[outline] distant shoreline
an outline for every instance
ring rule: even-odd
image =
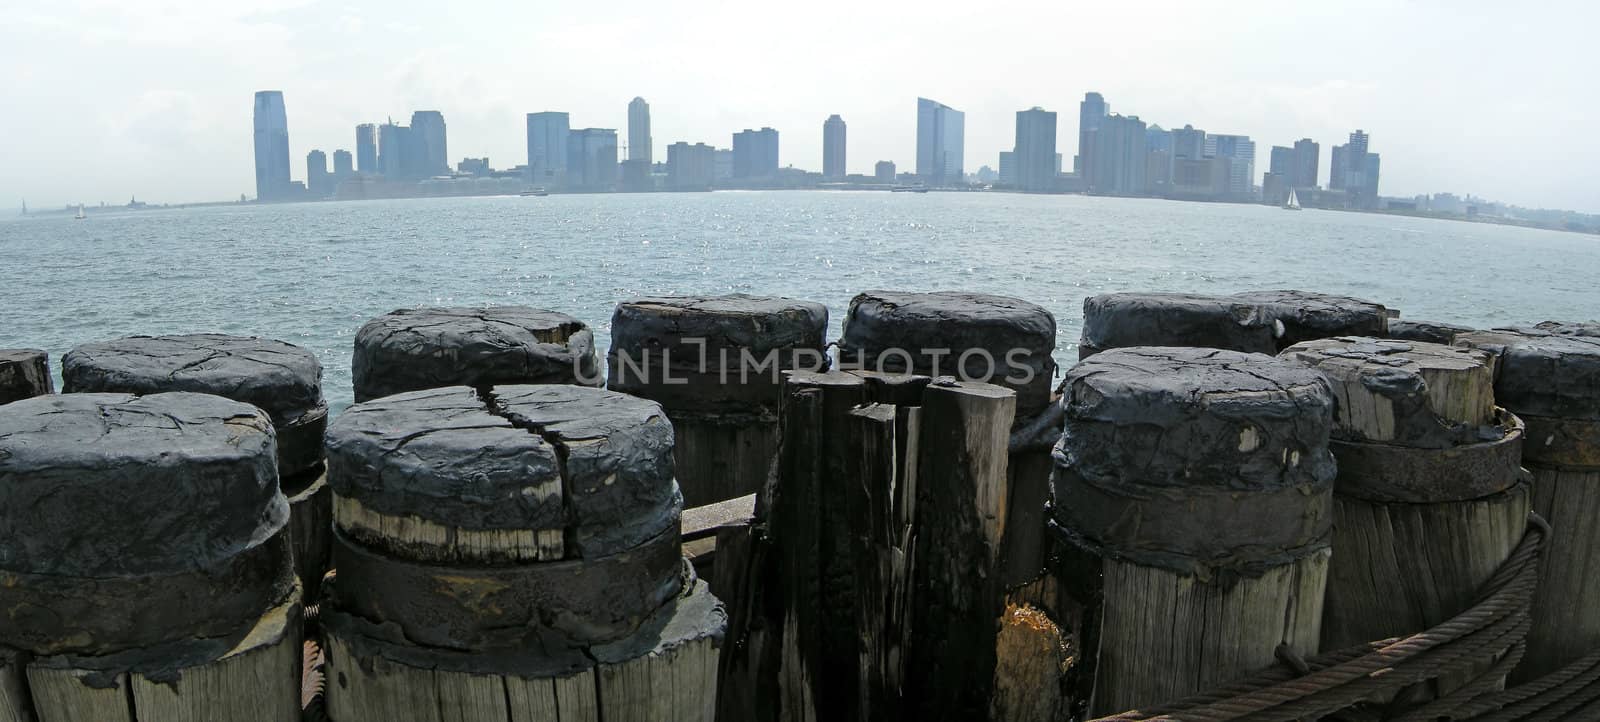
[[[410,200],[440,198],[497,197],[515,197],[508,194],[483,195],[422,195],[391,198],[349,199],[312,199],[264,202],[256,201],[213,201],[166,204],[142,204],[138,207],[118,206],[84,206],[91,216],[105,214],[123,215],[153,210],[170,210],[230,206],[268,206],[339,202],[359,202],[369,200]],[[1406,217],[1517,227],[1570,233],[1589,236],[1600,236],[1600,228],[1571,228],[1521,219],[1394,209],[1307,208],[1317,210]],[[836,188],[733,188],[698,191],[665,190],[628,192],[614,191],[559,191],[549,195],[620,195],[730,191],[757,191],[786,192],[803,191],[836,192],[842,191],[889,192],[890,185],[879,188],[862,187]],[[995,193],[1022,195],[1068,195],[1072,196],[1132,198],[1161,201],[1271,206],[1258,202],[1194,199],[1179,199],[1150,196],[1095,196],[1083,193],[1030,193],[1006,189],[929,188],[930,192]],[[70,217],[77,211],[76,207],[45,210],[31,210],[19,217]]]

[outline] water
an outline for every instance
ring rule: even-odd
[[[1600,242],[1592,236],[1479,224],[1313,210],[1293,213],[1270,207],[1127,199],[975,193],[719,192],[715,193],[430,199],[184,209],[96,215],[83,222],[60,216],[0,220],[0,347],[47,348],[54,363],[75,344],[125,335],[212,331],[279,338],[315,351],[325,367],[325,391],[335,410],[349,404],[351,340],[363,321],[396,308],[424,305],[518,304],[564,311],[592,324],[604,350],[614,303],[634,295],[743,292],[785,295],[823,302],[830,307],[834,335],[851,296],[865,289],[974,290],[1022,297],[1050,309],[1058,318],[1058,361],[1070,365],[1081,326],[1081,299],[1102,292],[1140,290],[1215,293],[1290,287],[1359,296],[1402,309],[1407,317],[1481,326],[1600,316]]]

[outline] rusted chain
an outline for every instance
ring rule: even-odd
[[[1100,722],[1278,722],[1331,713],[1448,673],[1469,671],[1486,660],[1518,647],[1525,638],[1530,624],[1528,612],[1537,583],[1537,563],[1544,540],[1548,538],[1550,526],[1536,514],[1530,514],[1528,531],[1513,552],[1484,585],[1484,591],[1468,610],[1422,633],[1365,645],[1304,661],[1309,674],[1298,675],[1283,666],[1265,671],[1257,677],[1173,704],[1100,718]]]

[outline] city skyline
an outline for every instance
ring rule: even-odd
[[[1530,10],[1511,22],[1418,4],[1398,8],[1380,3],[1288,10],[1264,3],[1189,11],[1181,4],[1153,6],[1173,22],[1147,23],[1153,12],[1021,3],[963,16],[961,51],[925,56],[907,38],[944,25],[955,10],[893,2],[874,7],[841,28],[801,14],[783,15],[786,31],[823,37],[821,47],[779,54],[732,29],[777,19],[766,11],[745,18],[703,3],[669,9],[631,3],[627,21],[588,21],[573,9],[498,8],[497,25],[533,29],[522,42],[471,42],[474,13],[457,16],[419,3],[331,5],[286,0],[263,8],[192,8],[176,3],[165,16],[70,2],[29,10],[3,31],[10,52],[64,60],[62,64],[29,62],[13,85],[19,109],[0,145],[0,163],[29,171],[0,180],[0,195],[38,207],[130,196],[177,202],[253,195],[250,149],[240,146],[239,98],[261,88],[285,91],[291,116],[290,166],[298,178],[309,150],[355,149],[350,136],[355,123],[407,118],[414,108],[439,109],[451,120],[451,160],[487,156],[499,168],[526,154],[525,113],[559,107],[587,126],[625,129],[628,98],[650,98],[655,144],[706,142],[723,148],[737,129],[771,126],[784,134],[781,164],[820,169],[823,143],[818,123],[835,112],[849,121],[849,173],[870,173],[879,159],[914,168],[915,138],[905,119],[907,98],[930,97],[966,112],[964,168],[971,172],[1012,148],[1016,112],[1036,105],[1060,114],[1057,147],[1070,158],[1075,149],[1072,110],[1086,91],[1097,90],[1147,123],[1248,135],[1257,142],[1257,183],[1270,147],[1309,137],[1322,144],[1321,171],[1352,128],[1365,128],[1382,138],[1384,194],[1471,193],[1525,205],[1600,210],[1590,181],[1600,150],[1585,126],[1598,101],[1582,92],[1575,29],[1596,11],[1580,3]],[[1000,56],[1005,28],[1021,12],[1039,27],[1096,27],[1079,42],[1030,46]],[[567,73],[540,72],[591,42],[601,32],[630,51]],[[1306,52],[1287,65],[1270,58],[1296,56],[1304,39],[1291,29],[1359,41],[1339,53]],[[721,38],[716,52],[676,42],[669,29],[694,27]],[[380,48],[366,49],[359,30],[391,29]],[[120,52],[117,62],[92,62],[100,46]]]

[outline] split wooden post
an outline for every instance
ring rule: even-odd
[[[0,405],[52,393],[52,380],[49,369],[48,355],[45,351],[34,349],[0,349]]]
[[[1306,655],[1317,651],[1329,553],[1331,491],[1335,468],[1328,446],[1334,402],[1326,381],[1313,371],[1269,357],[1221,350],[1165,347],[1119,349],[1098,354],[1069,370],[1064,388],[1066,427],[1056,451],[1052,493],[1052,528],[1062,540],[1100,559],[1103,583],[1097,650],[1083,650],[1097,660],[1092,712],[1099,715],[1182,698],[1270,665],[1280,643]]]
[[[1538,679],[1600,648],[1600,558],[1600,328],[1590,324],[1545,323],[1531,328],[1474,332],[1457,335],[1457,344],[1485,350],[1495,355],[1495,392],[1497,400],[1527,424],[1522,463],[1532,472],[1533,509],[1550,523],[1553,533],[1542,561],[1526,655],[1512,676],[1514,682]]]
[[[948,375],[964,380],[1001,385],[1016,392],[1016,410],[1008,462],[1007,537],[1003,543],[1004,572],[1002,582],[1008,590],[1041,578],[1047,553],[1044,530],[1044,510],[1048,497],[1050,450],[1060,434],[1060,414],[1051,401],[1055,372],[1056,321],[1046,309],[1021,299],[985,294],[957,292],[924,293],[869,291],[854,297],[845,320],[839,348],[841,366],[883,373],[906,373],[932,377]]]
[[[291,722],[300,717],[300,597],[285,531],[290,511],[277,483],[275,442],[269,417],[252,406],[204,394],[160,393],[139,397],[123,394],[72,394],[23,400],[0,409],[0,539],[0,608],[7,617],[0,634],[0,650],[0,717],[54,721],[156,722],[195,720]]]
[[[328,410],[321,388],[322,367],[313,352],[281,341],[216,334],[137,336],[77,346],[63,357],[63,389],[65,393],[104,392],[143,394],[177,391],[207,393],[253,405],[267,412],[276,430],[279,485],[289,500],[291,515],[289,534],[297,572],[308,599],[317,599],[321,580],[329,567],[332,502],[326,486],[323,447]]]
[[[827,367],[824,345],[828,311],[822,304],[785,298],[735,294],[720,296],[645,297],[619,303],[611,319],[611,346],[607,354],[607,388],[657,401],[666,411],[674,426],[677,476],[687,508],[707,505],[755,493],[765,483],[777,453],[777,413],[783,371],[797,369],[817,371]]]
[[[515,385],[478,388],[450,387],[397,394],[352,406],[328,430],[330,481],[335,493],[335,562],[339,572],[322,613],[328,642],[329,715],[342,722],[582,720],[710,722],[715,709],[717,658],[727,619],[721,605],[679,554],[681,498],[672,477],[672,429],[658,404],[622,394],[572,385]]]
[[[1468,609],[1523,536],[1531,503],[1522,465],[1523,427],[1516,417],[1496,407],[1488,354],[1476,350],[1419,342],[1343,337],[1300,343],[1282,352],[1281,358],[1318,370],[1329,380],[1337,400],[1332,448],[1339,467],[1335,483],[1333,551],[1323,621],[1322,648],[1340,649],[1375,640],[1414,634],[1435,626]],[[1433,693],[1445,694],[1466,680],[1439,680]]]
[[[496,306],[481,308],[432,308],[395,310],[366,322],[356,334],[352,362],[353,397],[357,403],[402,392],[459,385],[473,387],[501,384],[574,384],[598,387],[603,380],[598,365],[592,332],[582,321],[562,313],[517,306]]]
[[[1165,293],[1112,293],[1084,299],[1084,326],[1079,345],[1080,359],[1108,349],[1138,346],[1198,347],[1271,354],[1300,341],[1344,335],[1385,336],[1389,311],[1382,305],[1358,299],[1299,291],[1264,291],[1221,296]]]

